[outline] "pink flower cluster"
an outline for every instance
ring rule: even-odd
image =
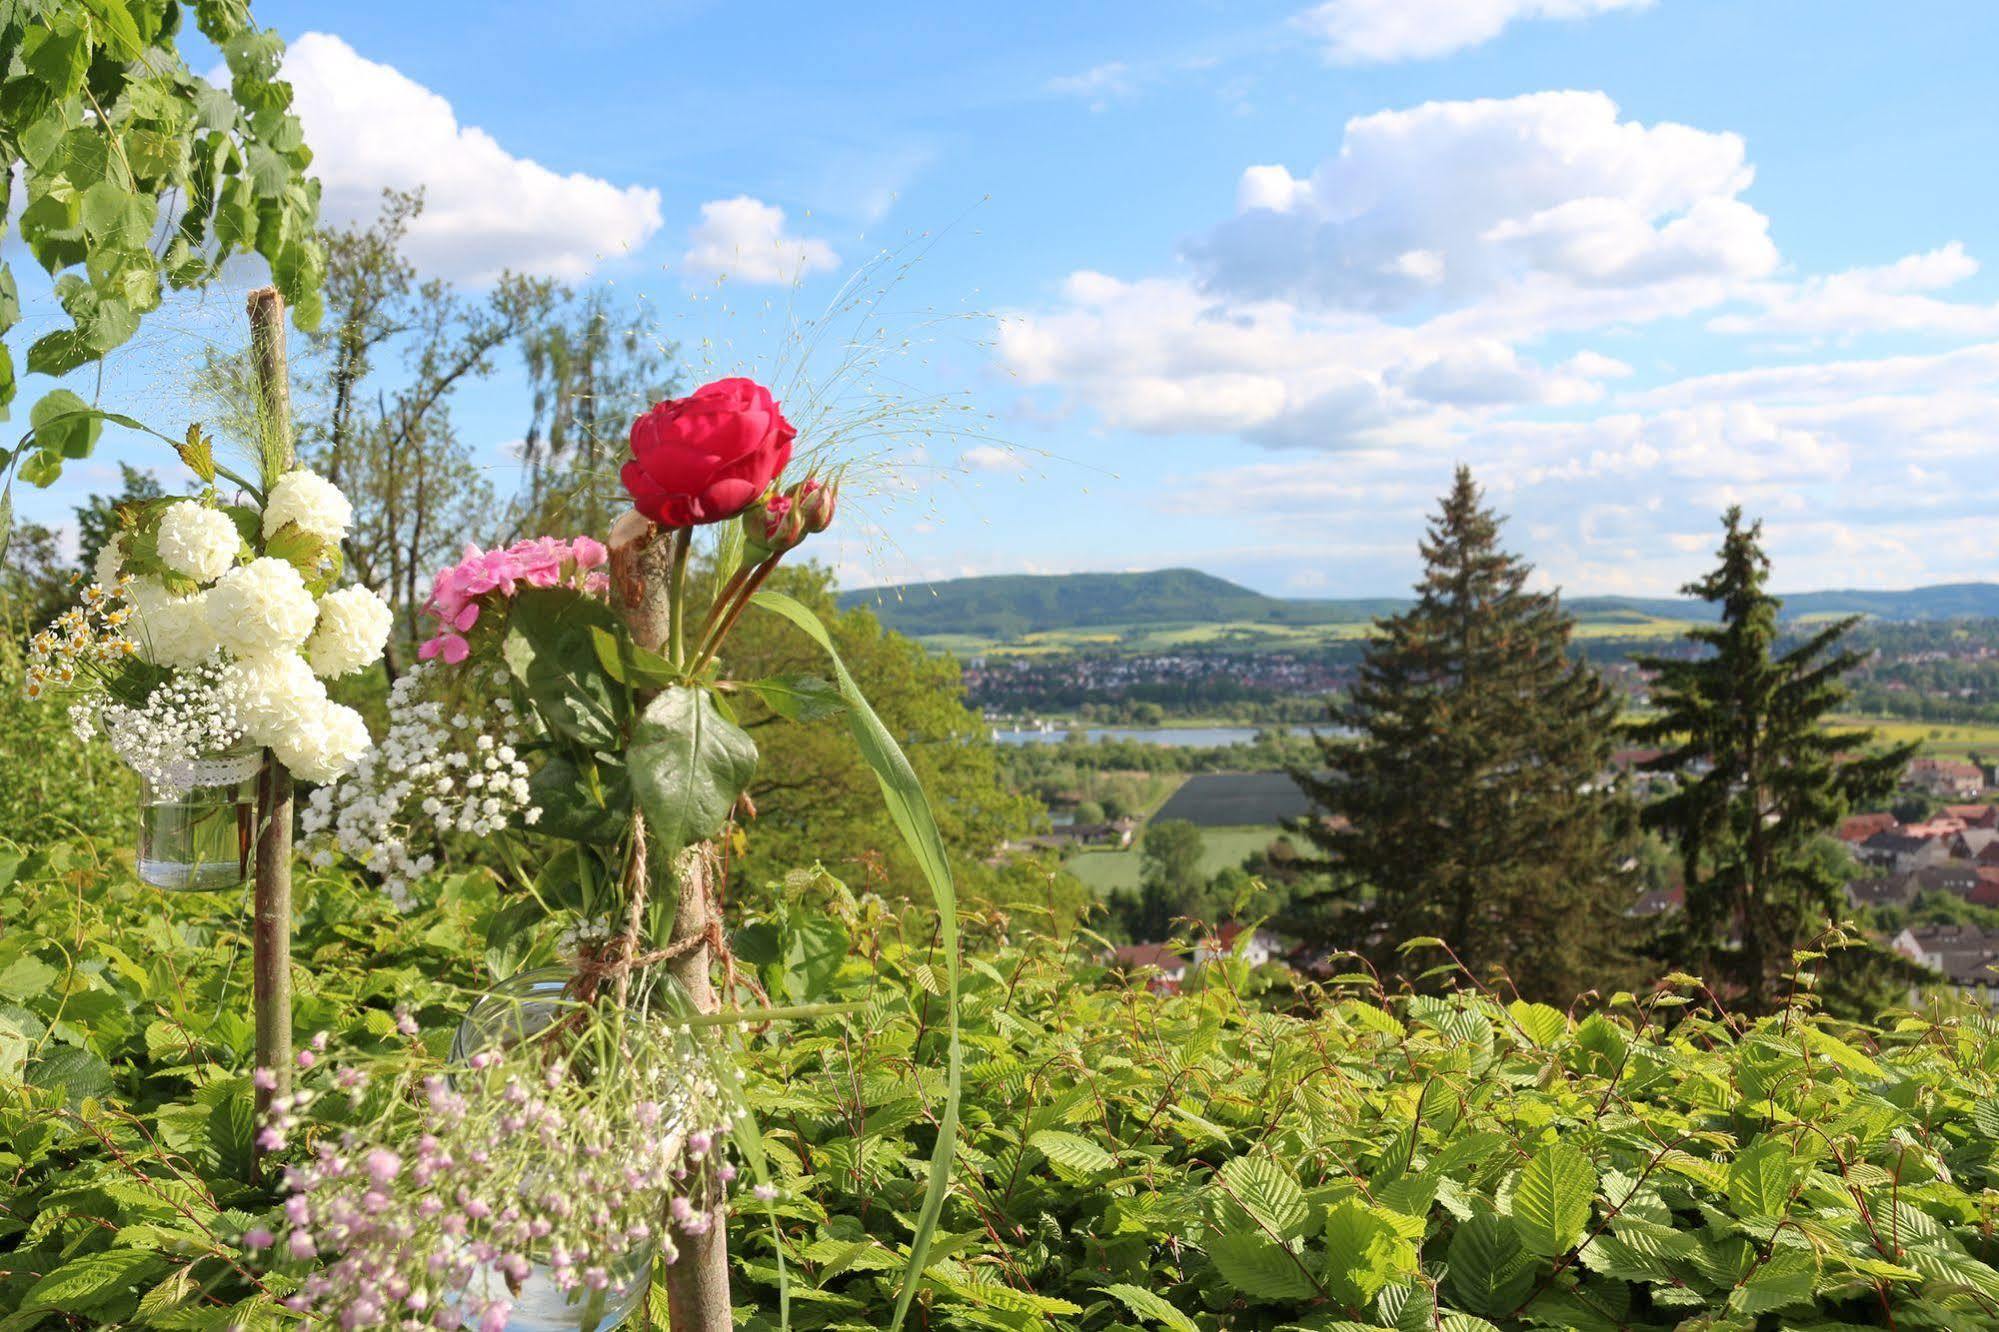
[[[505,548],[483,551],[468,543],[459,564],[438,572],[431,595],[422,610],[439,622],[438,632],[419,647],[420,659],[441,658],[450,665],[464,661],[470,651],[465,635],[478,621],[487,597],[511,598],[520,587],[576,586],[591,594],[601,593],[608,585],[607,575],[597,571],[609,560],[606,546],[592,538],[583,535],[569,540],[546,537],[527,539]]]

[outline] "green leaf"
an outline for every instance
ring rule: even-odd
[[[288,522],[265,540],[263,552],[266,556],[282,560],[292,565],[308,583],[323,575],[325,564],[332,556],[332,544],[324,537],[304,531],[296,522]]]
[[[1789,1148],[1777,1139],[1766,1139],[1741,1152],[1731,1164],[1728,1173],[1728,1195],[1730,1203],[1744,1217],[1759,1219],[1781,1218],[1789,1209],[1795,1174]]]
[[[1267,1156],[1233,1158],[1224,1164],[1218,1174],[1226,1204],[1225,1211],[1245,1211],[1253,1221],[1244,1221],[1244,1225],[1259,1224],[1282,1239],[1294,1239],[1304,1234],[1310,1213],[1303,1194],[1291,1175]]]
[[[662,691],[648,704],[638,722],[627,757],[633,795],[644,815],[653,844],[665,855],[713,836],[720,830],[754,773],[758,751],[749,736],[722,716],[706,688],[677,685]]]
[[[1516,1227],[1497,1215],[1481,1212],[1458,1226],[1448,1248],[1448,1284],[1452,1298],[1474,1312],[1496,1316],[1510,1315],[1528,1295],[1534,1286],[1536,1262],[1525,1250]]]
[[[1418,1274],[1418,1260],[1415,1246],[1401,1234],[1391,1216],[1365,1204],[1353,1197],[1328,1210],[1324,1231],[1326,1258],[1324,1277],[1327,1292],[1339,1303],[1358,1308],[1366,1304],[1392,1282]]]
[[[570,588],[525,588],[514,597],[501,653],[511,673],[522,685],[545,725],[558,735],[592,751],[615,751],[623,746],[623,721],[629,711],[625,691],[605,672],[596,655],[591,628],[616,632],[617,618],[608,607]]]
[[[1030,1135],[1028,1142],[1052,1162],[1078,1174],[1093,1175],[1114,1169],[1118,1162],[1113,1155],[1097,1144],[1075,1134],[1052,1130],[1044,1130]]]
[[[36,446],[46,453],[53,453],[64,459],[79,459],[89,456],[102,432],[104,417],[71,390],[57,388],[45,393],[34,405],[30,412],[31,435]]]
[[[1514,1001],[1507,1010],[1515,1022],[1535,1045],[1544,1048],[1554,1044],[1568,1033],[1568,1018],[1564,1013],[1546,1004]]]
[[[818,677],[793,675],[741,682],[741,688],[754,693],[776,713],[792,722],[811,722],[839,714],[846,708],[838,689]]]
[[[532,828],[535,833],[614,847],[622,838],[630,817],[630,793],[622,766],[612,767],[601,762],[582,767],[568,755],[552,754],[529,780],[531,801],[542,813]]]
[[[1743,1313],[1753,1315],[1810,1301],[1818,1278],[1818,1264],[1812,1249],[1801,1247],[1782,1247],[1775,1249],[1729,1296],[1729,1306]]]
[[[589,629],[591,642],[599,662],[612,679],[633,689],[654,690],[666,688],[680,681],[684,676],[665,658],[636,644],[627,632],[592,624]]]
[[[44,1276],[29,1289],[24,1302],[27,1307],[56,1308],[70,1313],[94,1308],[150,1282],[167,1269],[167,1261],[157,1253],[135,1248],[120,1248],[75,1257]]]
[[[213,484],[217,475],[212,443],[198,424],[189,424],[184,442],[176,445],[176,451],[185,465],[205,484]]]
[[[113,1071],[99,1056],[88,1050],[71,1046],[60,1046],[47,1050],[27,1066],[26,1080],[29,1085],[60,1092],[72,1106],[87,1098],[102,1098],[114,1087]]]
[[[1206,1246],[1210,1260],[1223,1279],[1238,1292],[1254,1300],[1277,1302],[1308,1299],[1318,1292],[1297,1255],[1259,1233],[1247,1232],[1224,1232],[1210,1237]]]
[[[827,653],[846,704],[849,729],[862,756],[876,776],[887,809],[931,889],[939,919],[939,941],[947,969],[946,1018],[948,1036],[945,1103],[939,1116],[924,1197],[910,1247],[910,1260],[890,1326],[892,1332],[901,1327],[918,1286],[946,1198],[957,1141],[962,1079],[962,1050],[957,999],[960,982],[959,932],[955,879],[926,794],[901,749],[868,704],[840,658],[825,627],[811,610],[787,595],[768,590],[757,593],[752,603],[783,617],[807,634]]]
[[[1155,1321],[1175,1332],[1200,1332],[1197,1324],[1189,1317],[1153,1291],[1125,1283],[1118,1283],[1096,1289],[1117,1299],[1134,1315]]]
[[[1513,1192],[1512,1217],[1528,1252],[1551,1259],[1565,1254],[1582,1239],[1599,1179],[1594,1164],[1581,1151],[1565,1143],[1555,1143],[1541,1149],[1523,1169]]]

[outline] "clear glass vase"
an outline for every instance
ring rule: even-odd
[[[598,1292],[582,1288],[565,1291],[557,1285],[547,1264],[538,1261],[517,1288],[508,1286],[497,1272],[483,1267],[468,1286],[468,1293],[484,1297],[504,1296],[512,1302],[506,1332],[607,1332],[622,1325],[644,1300],[658,1245],[650,1243],[635,1247],[609,1266],[610,1286]],[[471,1005],[455,1033],[450,1056],[453,1065],[462,1065],[481,1051],[508,1048],[549,1028],[574,1006],[565,994],[575,974],[567,967],[553,966],[523,971],[496,984]]]
[[[451,1064],[459,1066],[484,1049],[506,1049],[546,1029],[571,1007],[564,994],[574,974],[568,967],[552,966],[523,971],[498,983],[479,998],[465,1014],[454,1037],[450,1055]]]
[[[185,781],[168,790],[142,777],[137,869],[140,880],[163,889],[180,892],[237,888],[251,877],[255,838],[256,799],[255,785],[263,750],[246,747],[207,757],[189,764],[174,776]]]
[[[537,1262],[515,1289],[494,1268],[482,1267],[467,1286],[467,1293],[485,1298],[506,1297],[511,1305],[505,1332],[607,1332],[622,1325],[645,1299],[657,1247],[650,1242],[627,1253],[607,1268],[610,1285],[597,1292],[581,1286],[566,1292],[556,1285],[548,1265]]]

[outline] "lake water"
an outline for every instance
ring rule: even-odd
[[[1097,727],[1077,728],[1088,741],[1122,740],[1175,747],[1208,748],[1251,743],[1265,727],[1208,726],[1204,727],[1110,728]],[[1063,728],[1048,730],[1011,728],[993,730],[993,738],[999,744],[1062,744],[1072,732]],[[1296,726],[1289,728],[1294,734],[1309,735],[1314,728]]]

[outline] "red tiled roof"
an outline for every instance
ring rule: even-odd
[[[1841,822],[1836,834],[1840,840],[1848,842],[1862,842],[1876,833],[1894,828],[1898,824],[1895,816],[1888,812],[1870,812],[1850,816]]]

